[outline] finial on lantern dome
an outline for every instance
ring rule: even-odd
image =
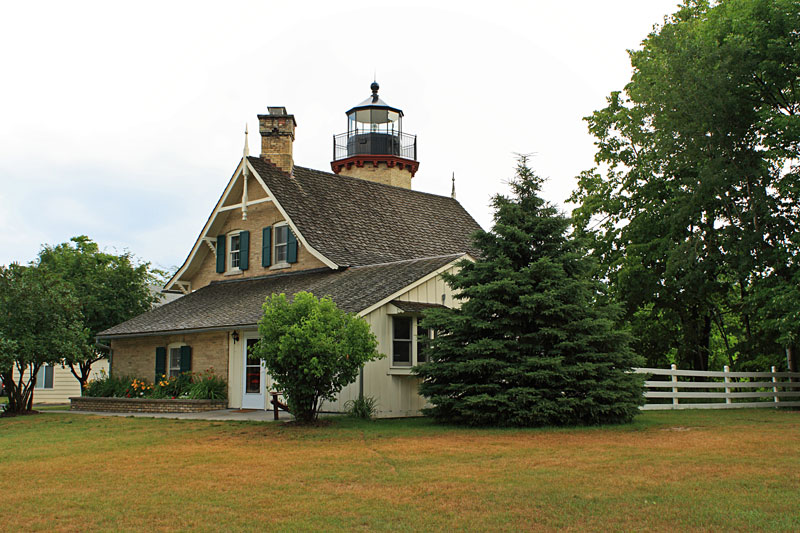
[[[455,176],[453,171],[452,177],[452,181],[451,198],[455,199],[456,198],[455,181]]]
[[[373,103],[377,102],[378,100],[378,95],[379,85],[377,81],[373,81],[370,87],[372,92],[372,99]]]

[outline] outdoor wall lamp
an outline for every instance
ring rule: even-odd
[[[232,334],[232,338],[235,344],[239,339],[239,335],[237,331],[233,331]]]

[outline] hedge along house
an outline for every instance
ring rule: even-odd
[[[283,292],[290,298],[300,290],[331,297],[341,309],[358,314],[368,321],[386,358],[366,364],[358,381],[344,389],[335,403],[322,406],[325,411],[342,411],[345,402],[362,394],[376,398],[379,416],[416,416],[426,401],[417,392],[418,381],[410,369],[426,357],[417,347],[419,317],[431,306],[454,306],[451,290],[441,279],[442,272],[454,272],[457,261],[472,254],[470,235],[480,227],[455,199],[411,190],[411,180],[417,170],[416,138],[401,132],[402,110],[390,107],[377,97],[378,85],[373,82],[371,98],[347,112],[348,132],[334,137],[333,173],[295,166],[291,155],[297,121],[281,107],[271,107],[267,115],[259,115],[261,156],[250,157],[246,140],[244,154],[183,265],[164,288],[182,291],[185,296],[102,332],[99,337],[109,342],[112,349],[111,373],[153,380],[158,375],[213,369],[227,378],[229,408],[269,408],[270,379],[262,362],[248,357],[248,349],[258,340],[257,325],[265,298]]]

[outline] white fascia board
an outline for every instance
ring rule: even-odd
[[[470,255],[466,253],[445,265],[423,277],[374,304],[357,313],[359,317],[364,317],[373,311],[390,302],[396,298],[422,284],[439,275],[443,272],[453,267],[458,262],[464,259],[475,261]]]
[[[248,161],[247,164],[249,170],[266,192],[269,198],[272,198],[273,203],[278,210],[287,222],[295,236],[310,253],[330,268],[335,270],[339,268],[338,265],[326,257],[309,244],[299,231],[277,199],[252,165]]]
[[[179,280],[191,264],[195,256],[202,245],[211,226],[219,213],[222,206],[227,199],[234,185],[242,173],[243,165],[245,159],[243,158],[240,162],[208,219],[196,241],[189,255],[181,267],[165,285],[165,290],[171,289],[175,283]]]
[[[334,263],[319,252],[308,243],[288,216],[285,211],[250,162],[243,158],[234,173],[211,214],[185,262],[172,278],[165,284],[165,289],[171,289],[192,263],[217,215],[228,210],[222,207],[236,182],[242,174],[245,163],[249,172],[262,187],[267,195],[267,198],[253,201],[247,204],[272,201],[303,246],[315,257],[331,269],[339,269],[338,265]]]

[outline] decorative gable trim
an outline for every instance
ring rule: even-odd
[[[284,218],[301,244],[315,257],[331,269],[336,269],[340,267],[321,254],[306,241],[273,194],[248,160],[243,158],[237,167],[204,226],[189,255],[182,265],[165,286],[165,290],[179,288],[183,289],[187,282],[181,279],[189,267],[193,262],[198,251],[204,242],[210,246],[215,252],[216,237],[209,234],[210,228],[220,213],[236,209],[241,209],[246,212],[246,206],[267,202],[272,202]],[[254,177],[266,193],[266,197],[250,201],[246,200],[237,204],[225,206],[224,205],[234,186],[243,174],[248,174]]]

